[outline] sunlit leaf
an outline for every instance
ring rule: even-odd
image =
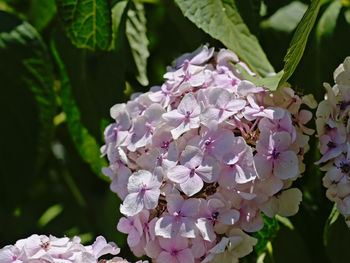
[[[127,12],[126,30],[126,34],[138,72],[137,79],[143,86],[147,86],[149,83],[147,76],[147,60],[149,56],[148,46],[149,42],[146,33],[146,20],[144,8],[143,4],[135,2],[131,4],[131,6]]]
[[[328,245],[329,233],[329,228],[335,223],[339,216],[339,212],[335,203],[330,214],[325,224],[323,232],[323,240],[324,246],[326,246]]]
[[[316,27],[316,36],[318,41],[319,41],[324,37],[328,37],[333,33],[336,26],[337,20],[342,7],[341,3],[338,1],[333,1],[327,8],[323,14],[322,15]]]
[[[79,109],[77,106],[72,94],[72,90],[68,76],[63,63],[59,55],[55,46],[54,42],[51,42],[51,49],[59,69],[61,81],[61,85],[59,94],[62,99],[62,108],[66,115],[66,121],[74,144],[80,155],[82,159],[90,165],[91,169],[103,179],[108,181],[107,177],[103,175],[101,171],[103,167],[107,166],[106,161],[100,157],[100,150],[95,138],[93,137],[82,123]]]
[[[241,60],[247,63],[252,70],[262,76],[264,76],[275,71],[269,62],[256,37],[251,33],[239,14],[234,0],[203,0],[199,1],[175,0],[185,16],[191,20],[195,25],[203,30],[214,38],[219,40],[228,48],[237,53]]]
[[[350,26],[350,8],[348,8],[344,13],[345,19]]]
[[[307,5],[301,2],[297,1],[294,1],[289,4],[280,8],[270,17],[262,22],[261,24],[263,28],[270,28],[279,31],[281,31],[289,33],[293,31],[295,29],[302,18],[304,14],[307,9]]]
[[[277,220],[277,221],[291,230],[294,230],[294,226],[290,220],[288,219],[290,218],[279,216],[280,215],[276,215],[275,217]]]
[[[263,216],[264,221],[264,225],[263,229],[253,234],[254,237],[258,239],[258,243],[254,246],[254,249],[257,255],[259,255],[264,252],[266,251],[270,253],[269,249],[273,249],[268,247],[268,243],[273,241],[277,234],[279,229],[279,225],[276,219],[274,218],[270,218],[264,215]]]
[[[63,206],[61,204],[57,204],[48,208],[43,214],[38,221],[38,225],[41,227],[43,227],[45,226],[53,220],[60,214],[61,214],[63,210]]]
[[[112,34],[111,23],[111,12],[109,2],[104,0],[56,0],[61,19],[65,22],[65,28],[68,36],[71,40],[73,44],[80,48],[85,48],[93,50],[97,48],[104,50],[108,49],[111,39]]]
[[[280,81],[279,80],[279,85],[282,85],[291,77],[295,70],[303,55],[309,35],[313,27],[317,17],[321,4],[321,0],[313,0],[309,6],[298,26],[294,35],[287,53],[284,59],[285,63],[283,71],[284,71],[283,75]]]
[[[41,30],[45,28],[50,22],[53,18],[57,11],[56,8],[55,0],[32,0],[31,3],[30,7],[28,11],[27,18],[31,23],[37,30]]]
[[[240,71],[245,79],[253,83],[257,86],[262,87],[264,87],[272,91],[276,90],[278,87],[279,82],[283,74],[283,70],[278,73],[271,76],[265,77],[263,78],[259,76],[253,76],[248,73],[245,69],[238,64],[234,65],[241,70]]]
[[[115,39],[116,39],[119,33],[120,29],[120,24],[126,8],[128,4],[128,0],[122,0],[124,1],[119,1],[113,6],[112,11],[112,39],[110,49],[115,49],[116,47]],[[123,33],[125,32],[120,32]]]

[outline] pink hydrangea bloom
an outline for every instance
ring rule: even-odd
[[[69,238],[65,237],[61,238],[57,238],[53,236],[38,235],[34,234],[27,238],[19,240],[13,245],[6,246],[0,250],[0,262],[5,263],[27,263],[34,262],[57,263],[98,263],[99,258],[107,254],[115,255],[119,254],[120,250],[115,243],[111,242],[107,243],[104,237],[100,236],[96,238],[95,242],[89,246],[84,246],[79,242],[81,241],[79,237],[75,237],[70,240]]]
[[[300,110],[301,105],[314,106],[312,96],[299,97],[287,86],[272,92],[243,78],[242,67],[251,75],[257,77],[233,52],[223,49],[216,53],[213,48],[203,46],[194,52],[180,57],[164,76],[165,82],[158,86],[152,87],[149,92],[133,95],[128,103],[112,106],[111,115],[115,121],[105,132],[106,145],[102,147],[102,153],[107,155],[110,165],[104,169],[104,174],[112,179],[111,188],[124,201],[120,208],[125,217],[121,218],[118,224],[118,230],[128,235],[128,244],[136,256],[146,255],[156,262],[222,262],[230,258],[234,262],[251,252],[256,240],[243,232],[257,232],[263,227],[262,213],[272,217],[277,214],[289,216],[297,212],[301,196],[300,192],[294,188],[288,189],[303,171],[303,155],[308,149],[308,140],[313,131],[305,126],[313,114],[305,109]],[[344,199],[344,210],[350,202]],[[293,202],[288,202],[288,196],[293,197]],[[328,114],[333,114],[328,104]],[[329,127],[338,128],[332,122]]]
[[[350,146],[349,142],[350,138],[350,123],[348,111],[350,104],[350,57],[347,57],[341,65],[335,70],[334,75],[335,84],[332,88],[329,84],[325,83],[326,94],[325,98],[319,105],[316,114],[316,123],[319,140],[319,146],[321,157],[315,164],[325,164],[322,168],[326,173],[323,179],[323,183],[327,190],[326,195],[331,201],[335,202],[340,213],[344,215],[348,227],[350,227]]]

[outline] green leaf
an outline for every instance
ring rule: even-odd
[[[270,218],[263,214],[262,215],[262,216],[264,220],[264,228],[259,231],[253,234],[254,237],[258,239],[258,243],[254,246],[254,249],[258,256],[267,250],[269,253],[269,249],[268,245],[270,241],[271,243],[273,240],[277,235],[279,229],[279,225],[276,218]]]
[[[46,46],[38,32],[28,23],[17,18],[13,15],[0,11],[0,78],[3,84],[2,92],[0,101],[1,109],[1,118],[8,128],[1,130],[0,136],[5,139],[2,144],[1,159],[4,164],[0,169],[5,174],[9,174],[13,173],[14,166],[19,174],[23,173],[29,175],[37,172],[45,161],[45,157],[50,148],[50,143],[53,135],[54,129],[53,119],[56,113],[56,102],[53,88],[54,84],[54,76],[52,63]],[[17,154],[9,154],[16,148]],[[22,165],[18,166],[18,160]]]
[[[339,216],[339,212],[337,208],[337,204],[335,203],[329,216],[325,224],[323,232],[323,240],[324,246],[326,246],[328,245],[329,233],[329,229],[337,220]]]
[[[107,166],[105,159],[101,158],[100,153],[100,148],[97,143],[96,139],[93,137],[82,123],[79,109],[73,97],[72,93],[72,89],[69,78],[64,65],[58,53],[54,43],[52,40],[51,45],[51,50],[55,59],[60,73],[61,85],[60,89],[59,94],[61,98],[63,111],[65,112],[67,125],[74,144],[80,155],[83,160],[88,163],[93,171],[101,178],[106,181],[110,181],[107,177],[102,174],[102,168]]]
[[[43,227],[45,226],[54,219],[60,214],[61,214],[63,210],[63,206],[61,204],[57,204],[48,208],[43,214],[38,221],[38,225],[41,227]]]
[[[276,90],[278,87],[279,82],[283,74],[283,71],[281,71],[275,75],[263,78],[258,76],[253,76],[246,71],[243,67],[238,64],[234,65],[238,68],[243,76],[243,78],[251,82],[257,86],[262,87],[264,87],[272,91]]]
[[[110,44],[112,34],[111,23],[111,12],[109,2],[104,0],[56,0],[57,5],[61,18],[65,23],[65,28],[68,36],[71,40],[73,44],[80,48],[86,48],[92,50],[99,48],[103,50],[107,50]]]
[[[149,83],[147,76],[147,60],[149,56],[148,46],[149,42],[146,33],[146,19],[145,14],[144,7],[142,3],[134,2],[136,3],[131,3],[131,6],[127,12],[126,30],[126,34],[132,53],[138,72],[137,79],[143,86],[147,86]]]
[[[32,25],[39,31],[45,28],[50,22],[53,18],[57,11],[56,7],[55,0],[32,0],[31,3],[30,7],[28,11],[27,18]]]
[[[350,26],[350,8],[348,8],[344,13],[345,19]]]
[[[112,50],[116,48],[116,40],[118,35],[120,31],[120,25],[128,3],[128,0],[122,0],[124,1],[120,1],[115,4],[112,9],[112,39],[111,43],[110,50]]]
[[[338,1],[333,1],[327,8],[323,14],[322,15],[316,27],[316,35],[317,41],[320,41],[325,37],[331,36],[335,29],[338,17],[342,8],[342,4]]]
[[[292,75],[294,72],[303,55],[309,35],[313,27],[319,11],[321,4],[321,0],[313,0],[304,15],[298,26],[294,35],[287,53],[284,59],[285,63],[283,76],[279,82],[279,86],[283,85]]]
[[[237,53],[241,60],[247,63],[250,68],[259,75],[264,76],[270,73],[274,72],[274,70],[261,47],[256,37],[252,35],[237,10],[237,8],[234,0],[203,0],[199,1],[175,0],[185,16],[191,20],[195,25],[203,30],[214,38],[219,40],[228,48]]]
[[[285,226],[291,230],[294,230],[294,226],[290,220],[289,219],[289,218],[278,215],[275,216],[275,217],[277,221]]]
[[[307,9],[307,5],[301,2],[297,1],[294,1],[289,4],[279,9],[271,16],[267,19],[262,22],[261,25],[264,28],[270,28],[279,31],[290,33],[296,28],[299,22],[302,18]]]

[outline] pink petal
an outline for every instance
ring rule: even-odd
[[[273,171],[274,175],[278,177],[283,180],[296,177],[298,174],[299,169],[298,166],[298,159],[295,153],[291,151],[287,151],[285,152],[281,152],[278,157],[274,162],[274,166]]]
[[[177,111],[178,110],[173,110],[169,112],[163,114],[162,117],[166,122],[173,126],[177,126],[179,123],[183,121],[185,116]]]
[[[180,184],[180,187],[183,192],[188,196],[192,196],[193,195],[201,190],[204,184],[202,180],[198,175],[194,174],[193,176],[189,176],[187,180],[184,182]]]
[[[177,194],[170,194],[172,195],[168,195],[166,199],[167,201],[167,207],[168,211],[170,214],[174,214],[176,212],[182,211],[182,207],[184,202],[184,200],[181,195]]]
[[[190,127],[190,122],[186,121],[184,121],[182,122],[175,128],[171,130],[171,133],[174,140],[178,139],[182,134],[192,129]]]
[[[148,122],[158,122],[161,118],[162,116],[165,112],[164,108],[160,105],[156,103],[154,103],[144,112],[144,116],[147,118]]]
[[[166,238],[173,238],[178,234],[180,227],[180,225],[176,222],[175,217],[168,215],[170,216],[165,216],[158,219],[155,225],[155,233],[158,237],[159,236]]]
[[[273,148],[275,148],[279,151],[283,151],[288,150],[291,144],[291,137],[289,133],[284,131],[280,132],[278,132],[273,134],[270,139],[272,140]]]
[[[194,263],[194,258],[192,254],[190,249],[187,248],[187,249],[182,250],[177,253],[176,257],[179,263],[184,263],[182,262],[190,263]]]
[[[153,209],[157,207],[158,203],[158,199],[160,194],[160,190],[158,189],[153,189],[151,190],[147,190],[144,195],[144,204],[145,208],[149,209]]]
[[[203,239],[211,242],[215,240],[216,239],[216,235],[213,229],[213,227],[212,225],[207,219],[203,218],[199,218],[196,223],[197,228],[198,228],[202,235]]]
[[[265,155],[262,155],[258,153],[254,156],[254,161],[257,172],[257,176],[261,179],[268,178],[271,174],[272,176],[273,164],[273,163],[271,159],[268,159],[269,157]]]
[[[170,252],[162,251],[157,258],[156,262],[159,263],[180,263],[177,259],[177,258],[173,256],[169,253]]]
[[[195,98],[191,93],[187,93],[183,98],[178,106],[178,111],[184,115],[186,115],[186,111],[187,112],[193,113],[194,111],[198,111],[199,106]]]
[[[191,170],[185,166],[179,165],[169,169],[169,170],[167,174],[168,179],[176,183],[183,183],[187,180],[190,175]]]
[[[198,148],[194,146],[188,145],[185,149],[181,154],[180,160],[181,164],[191,169],[196,167],[200,165],[202,161],[203,157],[203,155],[202,151]]]
[[[197,215],[199,211],[200,204],[200,200],[198,199],[191,198],[186,200],[185,200],[182,205],[181,210],[184,216],[191,217],[193,217]]]
[[[126,234],[130,232],[133,228],[133,226],[131,224],[132,221],[131,221],[128,219],[124,217],[121,217],[117,225],[117,230],[121,232]]]
[[[138,214],[143,209],[144,205],[143,201],[140,196],[139,193],[129,193],[124,200],[123,204],[120,207],[120,212],[127,216],[132,216]]]
[[[238,221],[240,217],[240,213],[236,210],[231,209],[231,210],[228,211],[219,215],[219,221],[227,225],[232,225],[238,222]]]
[[[226,110],[232,112],[232,113],[236,113],[240,110],[244,108],[246,104],[246,101],[245,100],[237,99],[232,99],[226,106]]]
[[[200,166],[195,170],[196,174],[200,176],[203,180],[204,181],[208,183],[211,183],[218,180],[219,175],[219,171],[220,169],[219,162],[214,159],[215,158],[206,157],[208,158],[205,158]]]
[[[129,193],[138,193],[141,188],[148,182],[151,180],[152,176],[152,175],[149,171],[143,170],[139,170],[131,175],[128,180],[128,189]]]

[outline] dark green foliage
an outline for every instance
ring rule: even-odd
[[[108,49],[111,39],[112,32],[111,31],[111,12],[109,4],[109,1],[103,0],[57,0],[56,2],[62,19],[66,25],[67,36],[70,38],[73,44],[80,48],[85,48],[93,50],[97,48],[104,50]]]
[[[299,94],[312,93],[319,100],[323,98],[322,82],[333,82],[332,72],[350,52],[350,1],[232,0],[157,1],[107,0],[72,1],[68,0],[0,0],[0,21],[0,41],[1,117],[1,185],[5,186],[1,191],[0,220],[0,247],[32,233],[49,233],[59,236],[81,235],[87,243],[99,233],[125,247],[125,235],[116,232],[120,201],[109,189],[100,168],[107,163],[100,155],[99,148],[103,143],[103,130],[110,121],[109,109],[113,104],[124,102],[129,98],[131,91],[147,91],[147,85],[159,85],[168,65],[177,57],[206,43],[217,48],[229,47],[263,77],[276,69],[277,75],[265,78],[250,78],[254,82],[273,90],[281,83],[288,80]],[[306,173],[294,184],[303,191],[303,201],[298,214],[290,219],[295,229],[290,229],[275,219],[265,218],[265,228],[254,235],[259,241],[254,253],[241,262],[256,262],[257,257],[265,253],[264,262],[348,263],[350,233],[341,216],[336,221],[332,209],[332,204],[326,199],[321,179],[323,175],[313,163],[318,159],[317,140],[313,137],[310,150],[306,158]],[[131,259],[129,251],[124,247],[122,255]]]

